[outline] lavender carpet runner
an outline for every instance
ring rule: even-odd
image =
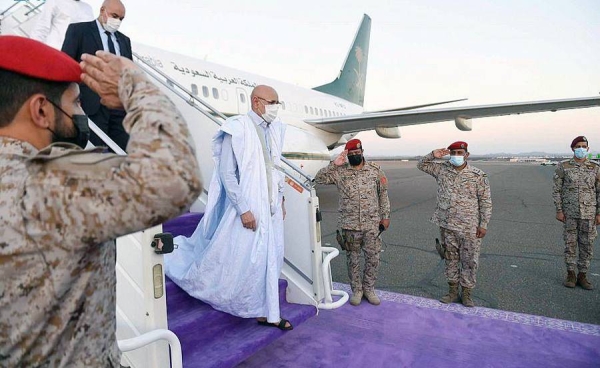
[[[451,368],[510,367],[600,367],[600,326],[560,320],[483,308],[466,308],[458,304],[446,305],[430,299],[378,291],[382,301],[381,306],[373,306],[364,301],[358,308],[347,304],[336,310],[328,311],[324,310],[301,326],[245,361],[238,367],[404,367]],[[348,285],[336,284],[335,288],[348,290]]]
[[[255,319],[245,319],[237,317],[215,310],[210,306],[190,296],[166,277],[167,310],[168,326],[178,337],[182,346],[184,368],[209,367],[227,368],[235,366],[277,339],[294,331],[282,331],[276,328],[258,325]],[[295,328],[312,316],[316,314],[316,308],[311,306],[287,303],[285,299],[286,280],[279,280],[281,316],[289,320]],[[163,224],[163,231],[177,235],[191,236],[202,216],[198,213],[189,213]]]

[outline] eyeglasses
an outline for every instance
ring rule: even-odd
[[[281,104],[281,102],[277,100],[268,100],[259,96],[255,96],[258,98],[266,102],[268,106],[269,105],[277,105]]]

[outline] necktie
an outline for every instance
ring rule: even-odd
[[[111,33],[107,31],[105,31],[105,33],[108,37],[108,44],[109,52],[116,55],[116,52],[113,41],[112,40]]]

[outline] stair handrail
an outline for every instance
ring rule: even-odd
[[[126,352],[138,349],[160,340],[165,340],[169,343],[171,354],[171,368],[183,368],[182,351],[181,344],[177,336],[172,331],[165,329],[156,329],[135,337],[118,341],[118,347],[122,352]]]
[[[322,246],[320,250],[328,255],[323,259],[321,267],[322,267],[322,276],[324,285],[324,301],[318,304],[318,309],[335,309],[340,307],[346,303],[349,299],[349,295],[346,291],[332,289],[330,281],[331,269],[331,260],[340,254],[338,248]],[[334,302],[332,296],[333,295],[342,297]]]
[[[18,5],[21,5],[25,3],[31,5],[29,6],[33,6],[33,4],[31,4],[29,0],[24,0],[26,1],[16,1],[9,7],[0,13],[0,17],[2,17],[7,13],[13,8]]]
[[[36,11],[39,8],[45,4],[45,0],[42,1],[41,3],[36,6],[32,7],[34,8],[30,10],[26,13],[25,12],[25,16],[27,16],[31,13]],[[25,2],[32,6],[34,5],[29,2],[31,1],[26,0],[24,1],[19,1],[21,2]]]
[[[188,103],[221,127],[222,122],[215,118],[214,115],[226,120],[227,117],[215,108],[198,97],[185,87],[160,70],[150,63],[145,60],[137,53],[133,52],[133,56],[135,56],[137,60],[141,61],[144,65],[137,64],[149,74],[147,68],[151,69],[170,82],[173,86],[166,82],[155,78],[159,82],[169,89],[174,93],[184,100],[188,101]],[[298,180],[294,180],[301,185],[306,189],[309,190],[313,184],[314,178],[306,173],[300,168],[285,157],[281,156],[281,160],[293,170],[307,180],[307,181],[303,183]],[[192,102],[195,101],[210,111],[210,113],[208,113]],[[177,87],[185,93],[185,95],[174,89],[173,85]],[[288,172],[284,172],[290,177],[293,178]]]

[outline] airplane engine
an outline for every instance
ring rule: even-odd
[[[462,131],[471,131],[472,129],[472,119],[468,117],[463,117],[459,116],[455,118],[455,124],[458,129]]]
[[[385,138],[394,139],[401,138],[399,127],[395,126],[397,127],[376,127],[375,130],[378,136]]]

